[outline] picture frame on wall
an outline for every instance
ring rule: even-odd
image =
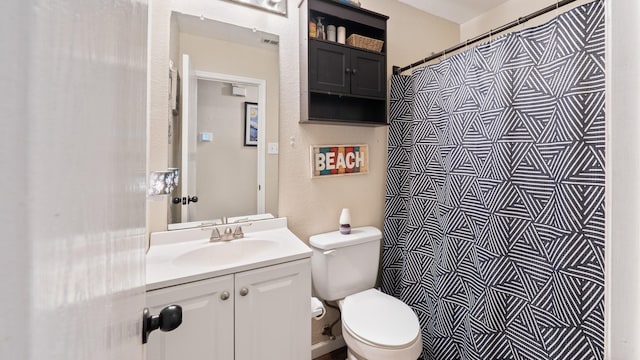
[[[257,146],[258,142],[258,104],[253,102],[245,102],[244,133],[244,146]]]
[[[287,17],[287,0],[271,0],[267,1],[263,0],[228,0],[234,2],[268,11],[274,13]]]

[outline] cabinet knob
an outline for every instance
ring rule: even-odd
[[[227,291],[225,291],[221,293],[220,298],[221,300],[225,301],[229,299],[230,297],[230,293]]]
[[[352,71],[352,74],[356,75],[355,74],[357,73],[357,69],[353,68],[355,69],[352,69],[351,73]]]
[[[346,73],[350,73],[351,71],[351,69],[350,68],[346,68],[345,71]]]
[[[245,296],[249,293],[249,289],[247,288],[242,288],[239,293],[241,296]]]

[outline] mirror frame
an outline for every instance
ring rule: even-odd
[[[299,84],[300,74],[296,69],[301,59],[298,47],[299,37],[302,25],[298,22],[299,15],[296,4],[289,0],[287,5],[288,13],[287,17],[248,8],[244,11],[238,11],[239,4],[219,0],[214,7],[209,0],[190,0],[188,1],[162,1],[155,4],[149,15],[149,84],[148,88],[149,108],[147,121],[148,131],[148,157],[146,173],[167,167],[168,153],[168,144],[164,140],[168,131],[166,113],[169,85],[166,80],[167,66],[170,58],[169,49],[171,14],[173,12],[196,16],[249,28],[253,28],[279,36],[279,78],[280,82],[279,97],[279,120],[298,117],[300,113],[299,106],[299,86],[287,86],[287,84]],[[167,212],[168,202],[149,198],[147,202],[147,234],[159,231],[167,231]],[[295,146],[296,134],[289,134],[291,147]],[[278,200],[278,210],[283,206]],[[283,149],[279,153],[280,158]],[[282,144],[281,138],[278,143]],[[163,140],[159,140],[160,135]]]

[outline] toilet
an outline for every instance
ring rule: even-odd
[[[376,227],[360,227],[352,229],[350,234],[343,235],[338,231],[310,236],[310,243],[312,250],[312,273],[313,285],[316,295],[327,301],[337,301],[341,310],[342,326],[342,333],[348,349],[348,360],[416,360],[422,351],[421,331],[418,319],[410,307],[403,302],[374,288],[377,277],[382,233]]]

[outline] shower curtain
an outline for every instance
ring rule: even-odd
[[[515,32],[415,71],[409,76],[392,77],[382,279],[382,290],[403,300],[417,313],[422,329],[424,360],[563,359],[604,359],[605,117],[604,3],[598,0],[566,12],[545,25]]]

